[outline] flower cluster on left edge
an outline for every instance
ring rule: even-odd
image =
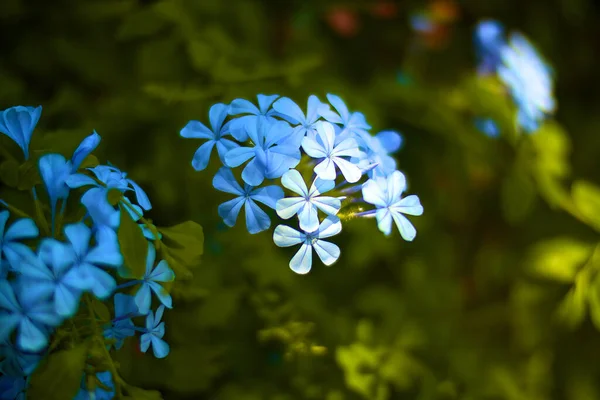
[[[327,104],[312,94],[308,99],[306,111],[288,97],[258,94],[257,105],[245,99],[235,99],[229,105],[218,103],[209,109],[209,125],[193,119],[179,132],[182,137],[205,140],[193,156],[192,165],[198,171],[205,170],[215,147],[221,166],[213,180],[213,188],[235,196],[218,207],[218,213],[228,227],[234,226],[243,207],[247,231],[253,235],[271,227],[271,218],[259,204],[271,210],[286,223],[278,225],[273,231],[273,242],[280,247],[300,246],[288,265],[295,273],[306,274],[311,270],[314,252],[324,265],[331,265],[340,258],[341,249],[328,239],[342,232],[342,221],[362,217],[376,218],[378,228],[387,236],[391,235],[394,223],[403,239],[413,241],[417,231],[405,215],[419,216],[424,212],[417,195],[405,195],[407,184],[405,175],[397,169],[397,164],[392,155],[402,146],[402,136],[396,131],[382,131],[374,135],[370,133],[371,127],[362,113],[350,111],[343,100],[337,95],[327,94]],[[364,209],[368,204],[375,207],[369,210]]]
[[[37,158],[37,178],[29,189],[32,207],[4,198],[0,202],[0,399],[24,399],[29,389],[36,390],[36,369],[44,359],[51,363],[53,353],[81,359],[69,361],[69,366],[80,365],[81,375],[70,398],[83,399],[104,399],[119,398],[129,387],[118,374],[118,367],[112,360],[112,352],[121,349],[125,339],[139,335],[139,349],[144,352],[151,348],[155,357],[164,358],[170,351],[169,345],[164,341],[165,323],[161,321],[165,309],[173,308],[169,290],[175,278],[174,271],[163,257],[169,257],[168,249],[161,240],[163,235],[143,214],[153,207],[144,190],[114,165],[100,165],[92,154],[102,139],[95,131],[82,141],[69,159],[58,153],[46,153]],[[4,165],[19,165],[19,159],[31,162],[30,141],[41,115],[42,107],[15,106],[0,112],[0,132],[12,140],[23,153],[15,155],[3,149]]]

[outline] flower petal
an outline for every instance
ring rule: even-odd
[[[340,219],[334,216],[328,216],[321,224],[318,231],[318,238],[321,239],[331,237],[340,233],[342,229],[342,225]]]
[[[244,191],[238,183],[235,178],[231,169],[225,167],[221,167],[213,179],[213,187],[218,190],[224,192],[237,195],[244,195]]]
[[[259,109],[255,105],[249,101],[245,99],[236,99],[231,102],[229,110],[229,114],[231,115],[246,114],[250,114],[257,115],[261,113]]]
[[[304,243],[297,252],[292,258],[289,264],[290,268],[297,274],[307,274],[310,270],[312,266],[312,246]]]
[[[270,218],[252,199],[248,199],[245,204],[246,224],[248,230],[250,234],[255,234],[268,229],[270,226]]]
[[[313,247],[320,259],[325,265],[329,266],[336,262],[340,255],[340,250],[338,246],[332,243],[321,240],[317,240],[313,245]]]
[[[279,247],[289,247],[301,243],[306,239],[306,235],[288,226],[284,225],[279,225],[274,229],[273,239],[274,243]]]
[[[212,127],[213,132],[217,133],[220,132],[223,125],[224,120],[227,118],[229,110],[229,106],[222,103],[216,103],[210,108],[209,113],[209,120]]]
[[[320,178],[324,180],[335,180],[336,176],[335,164],[331,158],[326,158],[314,167],[314,171],[316,175]]]
[[[274,185],[264,187],[255,189],[250,193],[250,198],[263,204],[270,208],[275,209],[278,201],[284,197],[284,193],[282,188],[278,186]]]
[[[248,184],[255,187],[260,185],[264,181],[265,175],[264,167],[257,162],[256,157],[248,163],[242,172],[242,179]]]
[[[72,173],[78,170],[82,162],[96,149],[100,142],[101,138],[99,134],[94,130],[92,134],[84,138],[72,155],[71,163],[72,167]]]
[[[237,167],[241,165],[250,159],[255,156],[254,148],[248,147],[237,147],[227,152],[224,157],[224,164],[228,167],[232,168]]]
[[[334,215],[338,213],[341,207],[341,199],[337,198],[325,196],[321,196],[319,197],[313,198],[311,202],[319,209],[328,215]]]
[[[318,211],[316,207],[312,204],[308,202],[304,202],[303,206],[298,213],[299,223],[300,228],[306,232],[312,232],[316,231],[319,227]]]
[[[307,203],[305,199],[300,197],[281,198],[276,204],[276,211],[278,216],[283,219],[288,219],[292,217],[298,213],[302,208]]]
[[[3,239],[4,243],[16,240],[35,238],[39,236],[39,230],[32,219],[26,218],[21,219],[17,220],[10,226],[8,228],[4,234],[4,238]]]
[[[272,106],[281,116],[283,118],[295,125],[300,124],[306,121],[305,115],[297,104],[287,97],[283,97],[274,102]]]
[[[308,189],[300,173],[296,169],[291,169],[284,174],[281,178],[281,183],[284,187],[301,196],[304,197],[308,196]]]
[[[423,214],[423,208],[417,195],[409,195],[398,202],[392,205],[391,209],[398,212],[411,215],[419,216]]]
[[[358,166],[346,160],[339,157],[334,157],[333,160],[340,170],[346,181],[350,183],[354,183],[359,181],[362,176],[362,172]]]
[[[391,214],[394,221],[403,239],[407,241],[412,241],[416,236],[416,230],[410,221],[405,217],[399,213],[392,212]]]
[[[77,256],[83,258],[87,254],[91,237],[91,232],[90,228],[83,223],[77,223],[68,225],[64,229],[65,235],[68,239],[72,246]]]
[[[209,140],[200,146],[195,153],[193,157],[192,164],[193,168],[197,171],[205,170],[209,162],[212,150],[215,144],[215,140]]]
[[[194,120],[190,120],[186,125],[180,132],[180,136],[186,138],[209,139],[215,139],[215,133],[213,132],[201,122]]]
[[[222,218],[224,222],[227,226],[231,227],[235,226],[239,213],[246,200],[244,197],[238,197],[223,203],[218,206],[218,215]]]

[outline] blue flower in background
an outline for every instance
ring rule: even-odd
[[[51,330],[60,324],[62,320],[55,312],[52,303],[46,298],[30,292],[18,283],[11,284],[7,281],[0,281],[0,341],[5,342],[13,332],[17,331],[16,342],[20,349],[33,352],[41,350],[48,345],[48,337]]]
[[[258,186],[266,179],[275,179],[281,177],[286,171],[297,166],[301,158],[299,145],[290,140],[292,129],[286,122],[280,121],[270,123],[258,120],[256,125],[246,125],[246,131],[255,147],[239,147],[228,152],[225,157],[225,165],[231,168],[239,166],[250,160],[242,172],[242,178],[247,185]]]
[[[485,118],[487,119],[481,118],[476,118],[474,123],[477,129],[489,137],[494,138],[498,137],[500,134],[500,130],[498,126],[493,119]]]
[[[335,187],[335,181],[327,181],[316,178],[311,186],[310,191],[307,187],[300,173],[296,170],[290,170],[284,174],[281,180],[282,185],[288,189],[300,195],[300,197],[288,197],[278,200],[276,204],[276,211],[279,216],[284,219],[288,219],[298,214],[300,228],[305,231],[312,232],[317,230],[319,226],[318,209],[329,215],[335,215],[341,207],[341,198],[321,196],[321,194],[331,190]]]
[[[9,211],[0,211],[0,259],[4,256],[12,268],[16,268],[20,259],[21,254],[25,253],[30,250],[25,244],[18,242],[21,240],[35,238],[39,236],[39,230],[32,219],[26,218],[16,220],[10,227],[6,227],[9,216]],[[2,269],[8,268],[6,263],[2,263]]]
[[[154,292],[160,302],[168,308],[172,308],[172,301],[171,297],[160,284],[159,282],[169,282],[174,280],[175,276],[172,270],[170,269],[166,260],[162,260],[155,266],[156,250],[152,243],[148,243],[148,252],[146,262],[146,268],[144,276],[139,280],[132,281],[132,283],[139,283],[140,286],[134,297],[136,305],[141,315],[146,315],[150,310],[152,297],[151,292]]]
[[[341,157],[359,157],[360,153],[357,141],[350,137],[344,139],[336,144],[336,136],[334,128],[332,124],[328,122],[319,122],[316,127],[316,133],[307,135],[302,142],[302,148],[310,157],[323,160],[315,166],[314,171],[318,177],[324,180],[335,180],[337,175],[336,172],[336,165],[341,172],[347,182],[352,183],[357,182],[362,177],[362,172],[359,167]]]
[[[72,284],[79,278],[77,270],[72,269],[73,261],[70,252],[70,246],[53,239],[45,239],[39,244],[38,255],[31,250],[22,256],[18,269],[20,283],[27,291],[33,295],[50,299],[56,313],[64,318],[74,315],[78,308],[81,290]]]
[[[367,123],[363,114],[359,112],[350,113],[347,107],[341,98],[332,94],[327,94],[327,99],[335,109],[337,113],[326,108],[321,108],[321,116],[326,120],[332,123],[339,124],[343,127],[343,132],[354,136],[357,141],[365,140],[371,136],[368,132],[372,127]]]
[[[108,326],[105,327],[103,333],[106,338],[111,338],[116,340],[115,347],[118,351],[124,344],[124,339],[135,335],[135,327],[131,319],[145,314],[140,313],[133,296],[118,293],[114,295],[115,317]]]
[[[43,357],[43,353],[25,352],[19,349],[9,340],[6,339],[0,343],[0,370],[0,375],[21,376],[26,376],[31,374],[35,369]]]
[[[114,385],[111,374],[108,370],[103,372],[97,372],[96,377],[99,382],[106,387],[110,389],[110,391],[107,391],[100,387],[96,387],[93,392],[89,392],[87,388],[86,381],[86,375],[83,376],[80,390],[77,394],[73,400],[110,400],[114,398],[115,393],[114,389]]]
[[[555,110],[556,106],[553,91],[552,73],[549,67],[540,57],[536,50],[525,37],[514,32],[510,38],[510,43],[502,49],[501,56],[503,64],[498,69],[498,75],[509,89],[513,98],[519,109],[518,114],[518,122],[525,131],[530,133],[538,129],[541,122]]]
[[[481,74],[488,74],[495,73],[502,60],[500,55],[503,48],[506,44],[504,37],[504,27],[499,22],[492,20],[482,20],[476,27],[474,36],[474,40],[478,58],[479,59],[478,72]]]
[[[22,376],[2,375],[4,376],[0,376],[0,399],[13,400],[25,400],[25,391],[27,384],[26,377]]]
[[[245,127],[248,125],[254,126],[258,123],[264,122],[269,123],[276,122],[274,117],[278,114],[274,109],[270,108],[273,103],[280,95],[265,95],[259,94],[257,96],[259,108],[246,99],[236,99],[230,104],[229,115],[250,114],[233,119],[230,123],[230,129],[232,134],[238,141],[243,142],[249,138]]]
[[[367,173],[369,177],[381,176],[386,177],[395,171],[397,166],[396,160],[390,155],[396,152],[401,148],[403,140],[401,135],[394,131],[382,131],[374,136],[369,136],[366,146],[360,155],[358,164],[362,171]]]
[[[152,347],[155,358],[163,358],[167,356],[170,350],[169,345],[162,339],[165,333],[165,323],[161,321],[165,307],[161,305],[157,310],[155,316],[153,312],[148,313],[146,320],[145,333],[140,336],[140,350],[145,353],[151,345]]]
[[[308,97],[307,108],[307,112],[305,116],[299,106],[289,98],[285,97],[278,99],[273,105],[279,116],[296,126],[291,135],[291,141],[299,147],[303,139],[306,134],[315,131],[317,122],[323,113],[330,108],[328,104],[322,103],[315,94]]]
[[[291,260],[289,265],[292,270],[299,274],[305,274],[309,272],[312,266],[312,250],[314,249],[321,261],[328,266],[333,264],[339,258],[340,250],[338,246],[322,239],[331,237],[341,232],[342,226],[338,217],[329,216],[324,220],[316,231],[312,232],[300,232],[288,226],[282,225],[277,226],[274,232],[273,239],[275,244],[280,247],[290,247],[298,244],[302,244],[298,251]]]
[[[76,188],[86,186],[94,186],[87,190],[81,198],[81,202],[86,208],[94,223],[98,225],[105,225],[115,229],[118,227],[120,220],[120,214],[119,209],[109,203],[107,198],[108,192],[112,189],[117,190],[123,193],[130,191],[135,192],[137,202],[143,210],[150,210],[152,207],[148,197],[144,190],[136,183],[132,180],[126,177],[127,175],[114,166],[109,166],[102,165],[89,169],[101,184],[91,177],[83,174],[72,174],[67,180],[67,185],[71,188]],[[135,205],[132,206],[141,214],[141,210]],[[135,215],[127,206],[126,208],[130,214]],[[139,216],[133,219],[139,219]]]
[[[231,170],[224,167],[218,171],[213,180],[213,186],[218,190],[239,196],[222,204],[218,208],[218,214],[222,217],[225,224],[230,227],[234,226],[237,220],[240,210],[244,205],[246,217],[246,225],[249,233],[254,234],[270,228],[270,217],[255,203],[257,201],[275,210],[277,201],[285,196],[283,191],[279,186],[273,185],[260,188],[256,188],[247,184],[242,188],[237,182]]]
[[[198,171],[204,170],[207,166],[213,149],[216,145],[218,154],[223,164],[226,152],[239,146],[238,144],[223,137],[231,134],[230,129],[230,123],[223,124],[228,115],[229,107],[221,102],[212,106],[209,112],[209,119],[212,130],[200,122],[195,120],[189,121],[185,127],[180,132],[180,136],[187,138],[207,139],[207,141],[198,148],[193,157],[192,164],[193,168]]]
[[[113,277],[101,267],[119,268],[123,262],[123,258],[120,252],[116,233],[109,229],[100,229],[95,232],[95,246],[89,246],[92,235],[91,229],[81,222],[65,226],[64,232],[71,247],[64,257],[72,263],[73,272],[66,275],[63,280],[64,284],[82,291],[90,291],[100,299],[104,299],[111,295],[117,286]]]
[[[379,178],[370,179],[363,185],[362,192],[364,201],[377,207],[376,211],[358,214],[365,216],[375,216],[377,220],[379,230],[387,236],[391,234],[392,228],[392,221],[395,222],[400,233],[403,238],[408,241],[412,241],[416,235],[416,231],[414,227],[410,222],[403,214],[416,215],[414,216],[422,215],[423,209],[417,196],[413,195],[402,198],[402,194],[406,188],[406,180],[404,175],[400,171],[396,171],[386,178]]]
[[[41,106],[35,107],[15,106],[0,112],[0,132],[11,138],[23,151],[26,161],[29,157],[29,146],[33,132],[40,118],[42,110]]]

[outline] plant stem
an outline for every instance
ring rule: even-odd
[[[2,200],[0,200],[0,204],[4,205],[8,210],[17,215],[21,217],[26,218],[33,219],[33,218],[23,211],[14,206],[13,206]]]

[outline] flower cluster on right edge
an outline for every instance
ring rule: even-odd
[[[493,20],[481,20],[475,29],[474,40],[479,61],[478,70],[479,75],[496,75],[510,94],[518,109],[517,124],[525,133],[532,133],[537,131],[543,121],[556,111],[556,103],[553,92],[553,72],[549,66],[526,37],[520,33],[512,32],[506,41],[504,28],[501,23]],[[493,120],[484,119],[476,121],[477,127],[489,136],[498,136],[499,129]]]
[[[246,226],[249,233],[254,234],[267,230],[271,227],[270,217],[257,203],[273,210],[278,217],[287,223],[276,226],[273,235],[274,243],[280,247],[300,246],[288,265],[297,274],[307,274],[312,266],[314,252],[324,265],[332,265],[340,256],[340,248],[328,239],[342,232],[342,222],[358,217],[375,218],[379,229],[387,236],[391,235],[395,224],[402,238],[410,242],[416,237],[416,229],[404,215],[422,215],[423,209],[417,196],[404,194],[407,188],[405,175],[398,170],[393,154],[402,146],[402,135],[393,131],[384,131],[371,135],[371,127],[361,112],[350,112],[343,100],[336,95],[327,94],[328,103],[321,102],[316,95],[309,96],[306,113],[291,98],[261,94],[257,96],[258,106],[245,99],[237,99],[228,105],[219,103],[212,106],[209,112],[210,127],[192,119],[180,132],[181,137],[205,140],[193,156],[192,165],[198,172],[207,168],[214,147],[223,166],[213,178],[214,189],[231,194],[235,197],[221,204],[217,209],[225,224],[231,227],[235,225],[242,208],[245,212]],[[374,207],[365,211],[358,203],[366,203]]]

